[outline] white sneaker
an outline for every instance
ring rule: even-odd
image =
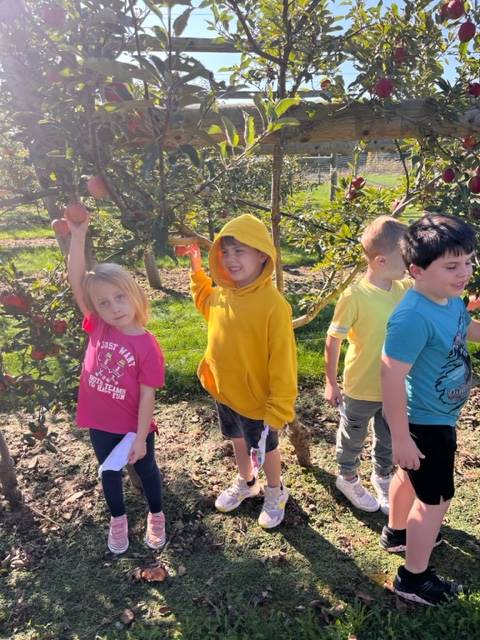
[[[353,482],[346,480],[342,475],[337,476],[335,485],[338,490],[343,493],[352,504],[359,509],[369,512],[374,512],[378,510],[380,506],[376,498],[365,489],[362,484],[359,477]]]
[[[385,476],[380,476],[373,472],[370,479],[373,486],[376,492],[378,501],[380,506],[380,510],[387,515],[389,514],[389,488],[392,477],[391,475]]]
[[[276,527],[283,521],[285,513],[285,508],[289,495],[289,493],[285,486],[282,485],[278,487],[271,488],[266,485],[264,488],[264,503],[258,521],[259,525],[263,528],[268,529]]]
[[[254,497],[258,495],[261,488],[256,478],[254,485],[249,486],[245,480],[238,475],[233,484],[222,492],[216,499],[215,506],[218,510],[224,513],[229,512],[237,508],[244,499]]]

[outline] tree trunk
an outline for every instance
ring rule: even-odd
[[[159,272],[156,264],[155,257],[153,253],[150,249],[145,249],[144,254],[144,264],[149,284],[153,289],[161,289],[161,281]]]
[[[309,429],[308,429],[296,419],[288,425],[287,432],[291,443],[295,451],[299,465],[303,467],[310,467],[311,465],[310,445],[311,437]]]
[[[12,509],[19,508],[23,502],[23,498],[22,494],[18,488],[14,463],[10,455],[8,447],[3,435],[0,430],[0,486],[5,497],[9,503]]]
[[[273,242],[277,252],[275,267],[276,285],[278,290],[283,294],[284,288],[283,270],[281,257],[280,236],[280,221],[281,217],[280,208],[280,192],[283,156],[281,145],[277,144],[274,148],[272,163],[271,202],[271,226]]]
[[[330,202],[334,201],[338,187],[338,177],[337,156],[336,152],[331,154],[330,169]]]

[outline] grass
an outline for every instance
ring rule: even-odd
[[[17,270],[27,274],[37,273],[45,269],[54,269],[62,259],[61,252],[57,246],[43,246],[39,247],[30,247],[26,248],[20,247],[6,248],[1,250],[0,264],[13,261]]]
[[[385,520],[381,513],[368,514],[352,510],[335,489],[334,445],[337,416],[320,401],[321,388],[300,396],[299,415],[312,432],[312,469],[299,469],[287,438],[281,438],[285,482],[291,493],[284,525],[272,532],[262,531],[256,523],[262,499],[249,500],[232,514],[219,514],[213,507],[214,497],[234,471],[234,461],[218,435],[212,403],[207,399],[158,406],[158,422],[161,432],[156,453],[165,478],[165,507],[170,545],[160,556],[172,576],[164,583],[135,583],[129,578],[133,569],[157,557],[143,547],[144,504],[128,485],[127,493],[131,548],[117,560],[105,551],[105,508],[85,432],[77,433],[63,423],[51,426],[59,432],[59,452],[55,455],[36,450],[37,465],[29,464],[33,456],[19,455],[17,422],[2,423],[2,430],[13,447],[25,501],[43,515],[23,524],[6,511],[0,522],[0,559],[13,547],[25,554],[26,564],[15,570],[0,567],[0,633],[18,640],[182,640],[346,640],[355,636],[358,640],[468,640],[477,637],[480,623],[480,592],[436,609],[406,608],[382,588],[384,580],[393,575],[402,558],[379,549],[378,537]],[[457,492],[443,529],[446,543],[434,551],[433,560],[440,574],[480,587],[480,555],[477,501],[480,451],[475,422],[460,429]],[[125,607],[135,611],[135,621],[129,629],[118,622]],[[365,477],[369,476],[370,466],[365,454],[362,466]],[[80,490],[82,498],[69,499]]]
[[[299,469],[288,438],[281,438],[285,482],[291,493],[284,524],[277,531],[265,532],[256,525],[261,499],[250,500],[229,516],[217,513],[212,505],[215,497],[235,470],[231,453],[218,436],[213,406],[196,381],[195,370],[206,343],[206,325],[187,295],[172,295],[153,302],[150,329],[158,336],[167,359],[167,388],[157,406],[160,435],[156,450],[165,481],[165,507],[170,545],[160,558],[168,566],[171,577],[163,584],[131,582],[131,570],[157,557],[142,545],[144,504],[129,486],[126,492],[132,542],[128,553],[117,560],[105,552],[105,508],[85,432],[74,431],[68,418],[49,427],[58,432],[58,453],[52,454],[37,447],[32,455],[19,440],[25,428],[19,418],[0,415],[0,427],[12,449],[27,506],[22,519],[4,508],[0,522],[0,636],[22,640],[354,640],[470,640],[477,637],[480,626],[480,528],[478,518],[478,487],[480,480],[480,446],[476,429],[480,428],[474,400],[459,433],[459,457],[456,496],[443,528],[446,543],[434,551],[433,560],[440,574],[473,585],[474,594],[436,609],[408,608],[382,589],[384,580],[393,575],[402,560],[379,549],[378,537],[385,520],[381,513],[366,514],[352,510],[334,488],[335,471],[334,450],[337,415],[322,403],[323,343],[332,308],[325,309],[313,322],[297,331],[300,393],[298,405],[299,418],[312,432],[312,469]],[[10,252],[18,267],[30,272],[43,268],[46,262],[58,259],[48,248]],[[2,561],[15,548],[26,562],[16,569]],[[286,248],[285,261],[296,266],[305,264],[300,252]],[[136,621],[128,628],[118,619],[125,608],[133,609]],[[369,457],[365,452],[361,468],[365,477],[369,477]],[[290,300],[298,313],[296,296]],[[81,490],[81,497],[68,501]]]

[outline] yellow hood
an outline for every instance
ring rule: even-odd
[[[221,259],[221,246],[220,241],[222,237],[231,236],[241,243],[248,245],[263,252],[269,257],[259,277],[255,282],[244,288],[255,287],[260,283],[270,278],[274,270],[276,251],[267,228],[264,223],[254,216],[250,214],[243,214],[227,223],[217,235],[209,253],[209,262],[211,274],[214,281],[217,285],[228,288],[235,288],[234,284],[222,266]]]

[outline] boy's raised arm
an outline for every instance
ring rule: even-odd
[[[342,402],[342,393],[337,381],[338,366],[341,343],[342,341],[338,338],[328,335],[327,335],[324,354],[325,360],[325,372],[326,384],[324,393],[324,397],[331,406],[338,407]]]
[[[392,458],[393,464],[397,464],[403,469],[419,469],[421,459],[425,457],[417,447],[410,434],[408,421],[406,393],[405,388],[405,378],[411,368],[411,364],[405,363],[383,354],[381,370],[383,406],[384,413],[392,436]]]
[[[67,221],[71,232],[71,238],[70,247],[67,264],[68,270],[68,279],[77,304],[81,311],[85,317],[90,312],[86,304],[83,292],[83,281],[86,273],[85,252],[85,244],[89,221],[88,216],[85,221],[78,224]]]
[[[186,246],[178,247],[176,251],[177,255],[185,255],[189,256],[191,264],[191,290],[195,305],[198,310],[208,321],[210,304],[210,297],[213,288],[211,279],[203,272],[202,268],[200,247],[196,244],[191,244]]]

